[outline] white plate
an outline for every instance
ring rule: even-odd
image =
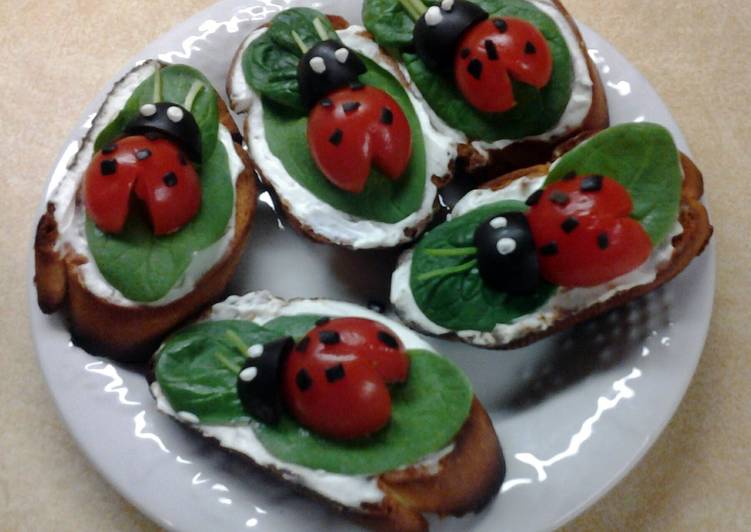
[[[701,354],[709,322],[714,288],[714,249],[713,245],[676,280],[658,291],[604,317],[521,350],[506,352],[482,351],[456,344],[432,340],[437,350],[454,359],[470,376],[479,396],[491,414],[505,451],[509,471],[500,495],[479,515],[433,522],[435,530],[542,530],[562,525],[599,499],[633,467],[663,430],[683,396]],[[355,525],[207,443],[156,411],[142,374],[128,367],[116,366],[72,346],[60,316],[42,316],[36,305],[34,288],[30,282],[32,328],[41,367],[64,420],[89,459],[119,491],[160,525],[181,530],[257,530],[348,529]],[[386,301],[389,274],[396,256],[392,253],[350,252],[314,244],[279,225],[265,195],[251,235],[250,243],[231,288],[233,293],[266,288],[280,296],[324,296],[362,303],[374,297]],[[245,34],[282,8],[304,2],[224,0],[178,26],[145,49],[137,58],[158,57],[168,61],[188,63],[202,70],[221,91],[230,58]],[[644,77],[598,34],[581,27],[607,89],[613,123],[649,120],[668,126],[683,151],[687,145],[670,113]],[[314,7],[359,21],[360,1],[314,1]],[[84,125],[72,133],[51,180],[59,175],[84,132]],[[104,92],[90,106],[81,124],[99,107]],[[301,276],[300,264],[308,270]]]

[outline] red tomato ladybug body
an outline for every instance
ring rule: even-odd
[[[650,238],[639,222],[629,217],[633,209],[632,201],[628,192],[621,184],[610,178],[599,176],[576,177],[572,175],[561,181],[552,184],[528,200],[531,207],[527,214],[529,223],[537,248],[541,276],[550,282],[566,287],[582,287],[599,285],[632,271],[646,261],[652,250]]]
[[[410,126],[404,113],[399,105],[390,95],[374,87],[358,85],[334,91],[315,105],[310,113],[307,134],[312,156],[318,167],[330,182],[339,188],[354,193],[362,192],[373,165],[390,179],[396,180],[403,174],[409,164],[412,151],[412,139]]]
[[[494,113],[507,111],[515,106],[515,102],[511,78],[539,89],[547,85],[552,75],[553,61],[547,41],[535,26],[525,20],[510,17],[486,20],[475,25],[465,33],[456,49],[455,63],[455,77],[458,87],[467,101],[480,111]]]
[[[289,410],[301,424],[318,433],[334,439],[356,439],[375,433],[387,424],[391,415],[391,399],[386,383],[405,382],[409,371],[409,360],[403,345],[393,332],[378,322],[360,318],[341,318],[330,320],[323,320],[299,342],[289,355],[282,377],[283,395]]]
[[[145,136],[133,136],[120,139],[96,154],[88,168],[84,177],[83,198],[87,213],[101,230],[110,233],[120,233],[130,212],[132,194],[144,203],[155,234],[164,235],[174,232],[191,220],[200,210],[202,192],[198,174],[179,148],[169,140],[159,138],[152,140]]]

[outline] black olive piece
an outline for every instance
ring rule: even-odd
[[[282,413],[283,405],[281,386],[282,371],[287,358],[294,345],[292,337],[284,337],[264,345],[263,353],[258,357],[250,357],[246,360],[238,377],[236,383],[237,392],[244,410],[255,419],[268,424],[274,424],[278,422]],[[249,380],[243,380],[243,371],[251,369],[255,367],[255,376]]]
[[[117,172],[118,164],[116,159],[112,159],[110,160],[103,160],[100,164],[100,171],[103,176],[112,175]]]
[[[177,185],[178,180],[177,175],[173,172],[169,172],[163,176],[163,181],[165,185],[169,187],[173,187]]]
[[[161,134],[178,144],[187,154],[192,161],[201,162],[202,158],[201,132],[194,116],[185,108],[178,104],[169,102],[160,102],[155,104],[156,113],[146,116],[140,113],[126,125],[124,132],[127,135],[144,135],[148,137],[157,134]],[[171,107],[179,108],[182,112],[182,118],[176,122],[169,118],[168,112]]]
[[[345,373],[344,366],[340,363],[326,369],[325,371],[325,375],[327,382],[332,383],[342,379],[345,377]]]
[[[488,13],[475,3],[465,0],[455,0],[450,11],[446,11],[440,8],[441,20],[437,25],[429,25],[426,20],[427,11],[416,22],[413,34],[413,41],[416,53],[429,69],[436,70],[451,70],[453,66],[456,49],[464,33],[471,27],[488,18]]]
[[[103,154],[108,154],[112,153],[117,150],[117,145],[113,143],[104,146],[101,150]]]
[[[325,330],[319,332],[319,338],[322,343],[326,345],[335,345],[340,343],[341,339],[339,333],[335,331]]]
[[[350,50],[344,63],[339,62],[336,56],[336,51],[345,47],[340,41],[326,40],[316,44],[304,54],[298,64],[298,83],[303,105],[308,109],[312,108],[316,103],[337,89],[358,83],[358,77],[367,71],[367,67],[354,51]],[[310,63],[311,59],[318,57],[322,59],[325,67],[324,71],[320,73],[314,71]]]
[[[320,327],[321,326],[325,325],[332,320],[328,317],[322,317],[315,322],[315,325]]]
[[[399,345],[398,341],[394,336],[387,332],[383,331],[379,331],[377,335],[378,339],[382,343],[386,346],[393,349],[398,349]]]
[[[496,290],[512,294],[527,294],[535,291],[540,282],[539,269],[535,244],[530,227],[525,214],[520,212],[498,214],[488,219],[474,231],[474,244],[477,248],[478,271],[485,284]]]
[[[544,192],[542,188],[540,188],[534,192],[529,196],[525,202],[526,205],[531,207],[537,205],[542,196]]]
[[[603,181],[603,176],[599,175],[591,175],[584,178],[581,183],[580,190],[583,192],[597,192],[602,189]]]

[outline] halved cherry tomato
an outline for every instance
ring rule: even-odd
[[[362,86],[357,88],[345,88],[335,91],[315,105],[309,116],[307,136],[313,158],[319,168],[330,182],[341,189],[354,193],[362,192],[373,165],[390,179],[396,180],[404,173],[410,161],[412,150],[412,139],[410,126],[399,104],[385,92],[371,86]]]
[[[535,198],[527,216],[537,248],[541,277],[553,283],[567,287],[582,287],[599,285],[632,271],[646,261],[652,250],[650,238],[639,222],[629,217],[633,209],[631,198],[627,190],[618,182],[610,178],[599,176],[569,176],[569,178],[549,185],[542,194]]]
[[[458,87],[467,101],[474,107],[483,112],[504,112],[514,107],[515,103],[511,78],[539,89],[545,87],[550,81],[553,65],[552,55],[547,42],[543,35],[533,24],[521,19],[510,17],[485,20],[471,28],[462,38],[457,49],[455,59],[455,76]]]
[[[95,155],[85,174],[83,189],[83,199],[88,214],[103,232],[118,233],[123,229],[131,207],[131,199],[133,194],[144,203],[155,234],[164,235],[174,232],[190,221],[200,210],[202,192],[198,174],[179,148],[169,140],[160,138],[152,140],[144,136],[133,136],[120,139]]]

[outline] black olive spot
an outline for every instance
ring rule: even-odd
[[[342,379],[345,377],[345,371],[343,365],[340,363],[325,370],[326,380],[330,383],[332,383]]]
[[[337,128],[334,132],[329,139],[329,140],[333,145],[337,146],[342,142],[343,138],[343,132],[342,130]]]
[[[108,154],[112,153],[117,150],[117,145],[113,143],[111,144],[105,145],[102,149],[102,153],[104,154]]]
[[[386,305],[383,302],[375,300],[369,300],[367,303],[367,307],[368,309],[378,313],[384,313],[386,309]]]
[[[544,256],[555,256],[558,252],[558,246],[556,242],[550,242],[540,248],[540,253]]]
[[[310,339],[307,335],[297,344],[296,349],[298,352],[302,352],[306,351],[309,345]]]
[[[328,317],[323,317],[319,319],[315,322],[316,327],[317,326],[322,326],[328,323],[328,322],[332,320]]]
[[[599,175],[590,175],[582,180],[580,190],[584,192],[597,192],[602,189],[603,181],[603,176]]]
[[[508,29],[508,25],[506,21],[502,19],[496,19],[495,21],[494,19],[494,24],[500,33],[505,33]]]
[[[466,48],[463,48],[460,52],[460,57],[463,59],[467,59],[471,53],[470,49]]]
[[[597,240],[598,247],[603,250],[607,249],[609,245],[609,241],[608,236],[607,234],[603,232],[598,235]]]
[[[302,367],[297,373],[295,381],[297,386],[299,390],[303,392],[307,390],[312,386],[313,382],[310,376],[306,370]]]
[[[495,43],[490,39],[486,39],[484,42],[486,53],[489,59],[493,61],[498,60],[499,56],[496,47]]]
[[[185,166],[189,163],[188,162],[185,156],[181,151],[178,155],[178,159],[179,163],[183,166]]]
[[[329,107],[333,106],[333,104],[332,100],[328,98],[325,98],[320,101],[320,105],[325,108],[329,108]]]
[[[319,338],[322,343],[328,345],[333,345],[337,344],[341,341],[339,333],[335,331],[325,331],[319,331]]]
[[[384,107],[382,110],[380,119],[381,123],[385,124],[386,125],[390,125],[393,123],[393,119],[394,119],[393,113],[388,107]]]
[[[525,46],[524,51],[525,54],[531,55],[536,53],[536,48],[533,43],[532,43],[528,41]]]
[[[172,187],[176,186],[177,182],[177,177],[175,173],[173,172],[169,172],[163,176],[163,181],[167,187]]]
[[[549,199],[552,203],[562,206],[567,205],[570,200],[568,195],[564,192],[556,190],[550,194]]]
[[[577,174],[575,171],[570,171],[562,177],[562,180],[567,181],[574,180]]]
[[[244,139],[243,138],[242,134],[236,131],[232,133],[231,137],[234,143],[238,144],[242,144]]]
[[[388,333],[384,331],[379,331],[377,336],[380,341],[385,345],[390,348],[394,349],[398,349],[399,346],[398,341],[395,337]]]
[[[140,161],[142,161],[148,159],[152,154],[152,152],[148,149],[141,149],[136,152],[136,158]]]
[[[349,84],[351,90],[356,91],[364,89],[364,84],[359,81],[354,81]]]
[[[356,111],[360,108],[361,104],[358,102],[351,101],[349,102],[345,102],[342,106],[343,109],[346,114],[350,114]]]
[[[100,165],[100,169],[103,176],[112,175],[116,173],[118,165],[117,160],[112,159],[110,160],[103,160]]]
[[[572,217],[567,217],[561,225],[561,229],[566,233],[570,233],[578,227],[580,222],[576,218]]]
[[[542,189],[538,189],[529,196],[525,202],[526,206],[534,206],[538,204],[540,199],[543,194],[543,190]]]
[[[477,59],[472,59],[467,66],[467,70],[469,74],[473,77],[478,80],[482,77],[483,65],[481,61]]]

